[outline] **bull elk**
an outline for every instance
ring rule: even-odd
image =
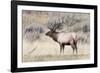
[[[60,24],[63,24],[61,23],[55,23],[56,25],[52,27],[53,28],[47,27],[51,30],[47,32],[46,35],[47,36],[48,36],[54,40],[55,42],[59,43],[60,47],[60,54],[63,50],[63,54],[64,52],[65,45],[70,45],[71,46],[73,50],[73,55],[75,50],[77,55],[77,37],[76,33],[72,33],[62,32],[57,32],[56,29],[58,28]]]

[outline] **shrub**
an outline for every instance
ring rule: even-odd
[[[30,41],[34,41],[38,39],[40,39],[41,34],[44,32],[43,27],[38,25],[30,25],[24,29],[24,35],[26,39]]]

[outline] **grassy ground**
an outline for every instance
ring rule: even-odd
[[[23,42],[23,62],[31,62],[35,61],[33,62],[38,61],[54,61],[58,60],[56,61],[61,60],[76,60],[85,59],[89,59],[90,52],[90,48],[89,44],[82,44],[78,43],[78,54],[77,55],[73,55],[73,51],[71,47],[72,46],[66,46],[64,52],[65,53],[60,54],[60,49],[59,44],[55,42],[51,39],[47,37],[43,40],[39,40],[34,42],[31,42],[31,43],[25,40]]]

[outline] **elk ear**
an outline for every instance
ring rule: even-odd
[[[54,30],[51,32],[56,32]]]
[[[52,29],[50,29],[50,32],[54,32],[54,30]]]

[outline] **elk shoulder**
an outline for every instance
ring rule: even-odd
[[[77,38],[77,35],[74,33],[73,33],[62,32],[58,34],[58,39],[57,40],[61,43],[66,43],[71,41],[72,40]]]

